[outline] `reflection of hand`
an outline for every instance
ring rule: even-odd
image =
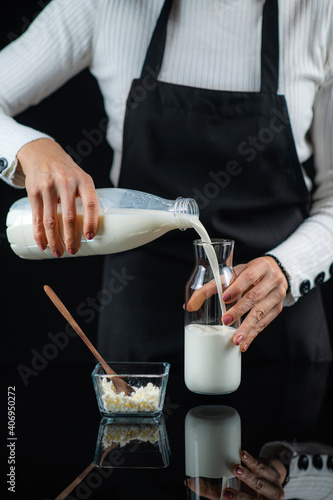
[[[200,477],[190,477],[187,482],[188,487],[199,496],[209,500],[220,500],[221,492],[221,484],[213,484],[208,482],[204,479]]]
[[[242,451],[241,458],[246,467],[239,465],[235,465],[233,469],[234,474],[241,482],[241,491],[237,491],[228,487],[224,490],[222,495],[224,499],[245,500],[250,500],[260,498],[270,500],[281,500],[285,497],[282,485],[287,473],[285,466],[277,459],[273,459],[267,464],[254,458],[248,452]]]

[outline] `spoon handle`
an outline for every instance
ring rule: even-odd
[[[84,478],[95,468],[93,461],[85,470],[81,472],[81,473],[64,491],[57,496],[55,500],[65,500],[68,496],[74,489],[77,485],[81,483]]]
[[[65,318],[75,331],[81,338],[93,354],[97,360],[101,363],[106,373],[111,375],[115,375],[115,373],[105,361],[91,342],[84,333],[63,303],[51,288],[47,285],[45,285],[44,290],[48,296],[55,306],[59,311]]]
[[[68,322],[84,342],[98,361],[99,361],[105,371],[109,375],[117,375],[112,369],[106,362],[79,326],[63,303],[52,289],[48,285],[44,285],[44,290],[48,296],[55,306]],[[135,390],[120,377],[118,375],[117,377],[113,377],[112,381],[116,390],[117,394],[124,392],[126,396],[130,396]]]

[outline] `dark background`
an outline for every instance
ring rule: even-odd
[[[11,250],[5,237],[6,223],[6,215],[10,206],[16,199],[26,196],[26,190],[16,189],[0,181],[0,255],[2,264],[1,285],[1,296],[2,336],[5,348],[1,350],[1,362],[31,366],[32,348],[42,354],[44,346],[50,343],[48,333],[56,334],[64,331],[66,323],[45,295],[43,285],[48,284],[54,289],[75,317],[76,307],[88,297],[94,298],[100,288],[103,258],[95,257],[40,261],[29,261],[18,258]],[[42,131],[50,135],[65,148],[70,147],[77,152],[80,141],[88,139],[82,133],[83,128],[88,131],[99,128],[99,123],[105,116],[102,98],[95,78],[86,69],[40,104],[15,117],[19,122]],[[23,0],[8,3],[2,10],[0,17],[0,49],[22,33],[46,4],[45,0]],[[93,147],[91,153],[83,158],[80,166],[92,176],[96,187],[111,187],[109,175],[113,152],[104,139],[103,144]],[[93,360],[92,356],[80,340],[71,337],[67,346],[59,351],[58,355],[47,362],[77,362]],[[93,342],[96,340],[97,316],[89,324],[77,318],[84,330]],[[53,355],[50,349],[49,357]]]
[[[65,322],[44,294],[42,285],[49,284],[56,291],[74,315],[79,304],[86,301],[87,297],[95,298],[100,288],[103,257],[96,257],[42,261],[27,261],[19,259],[11,250],[5,236],[5,222],[8,209],[15,200],[26,195],[25,190],[16,190],[1,181],[0,186],[0,254],[2,266],[0,307],[2,320],[2,337],[1,364],[20,364],[31,368],[31,362],[36,353],[40,354],[50,341],[48,336],[50,332],[54,335],[65,330]],[[70,146],[76,152],[79,142],[87,138],[82,134],[83,129],[90,131],[98,127],[101,120],[105,116],[102,98],[95,80],[86,69],[40,104],[33,107],[16,117],[21,123],[41,130],[51,135],[66,149]],[[0,49],[22,33],[46,4],[46,0],[22,0],[7,3],[0,16]],[[100,145],[93,147],[91,153],[83,158],[80,166],[92,175],[97,188],[110,186],[109,173],[112,157],[112,151],[105,141]],[[58,348],[58,353],[50,351],[47,363],[58,363],[92,361],[92,357],[88,350],[75,338],[69,338],[67,347]],[[332,280],[322,286],[330,325],[333,325],[332,303],[333,291],[333,284]],[[89,324],[81,318],[76,318],[94,343],[96,339],[97,316]]]

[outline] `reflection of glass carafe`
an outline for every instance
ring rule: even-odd
[[[232,469],[234,465],[239,463],[240,459],[241,441],[241,422],[239,414],[235,409],[225,406],[209,405],[211,406],[200,406],[192,409],[187,413],[185,421],[185,470],[187,478],[192,478],[192,484],[191,491],[198,496],[194,497],[190,491],[187,492],[195,498],[200,498],[200,486],[205,481],[215,480],[214,485],[219,484],[220,492],[229,485],[237,489],[237,480],[234,476]]]
[[[137,191],[117,188],[96,189],[99,205],[99,223],[97,235],[89,241],[83,233],[83,207],[80,197],[76,201],[76,209],[78,217],[78,228],[82,233],[80,250],[73,256],[105,255],[123,251],[138,247],[154,240],[173,229],[184,229],[192,227],[191,218],[198,219],[199,213],[198,205],[194,199],[186,198],[179,198],[175,200],[166,200],[154,195]],[[7,237],[14,252],[22,258],[36,260],[55,257],[48,246],[43,252],[37,245],[33,237],[31,205],[28,198],[22,198],[15,202],[10,209],[7,218]],[[58,223],[61,236],[64,234],[61,210],[61,204],[58,204]],[[65,250],[63,257],[73,257]]]
[[[218,263],[217,275],[221,280],[223,293],[233,280],[235,275],[232,265],[234,242],[230,240],[213,239],[211,243],[205,243],[200,240],[194,241],[196,262],[194,270],[190,279],[186,286],[185,341],[185,383],[189,390],[197,393],[208,394],[223,394],[235,391],[239,386],[241,378],[241,349],[232,342],[232,338],[239,325],[239,321],[230,326],[224,326],[221,319],[224,312],[234,304],[221,304],[218,294],[210,292],[210,288],[215,285],[213,270],[211,264],[215,265],[211,255],[216,255]],[[188,307],[196,295],[200,301],[200,293],[204,299],[198,311]]]

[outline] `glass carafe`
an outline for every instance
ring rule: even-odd
[[[234,477],[233,467],[240,462],[241,438],[241,420],[237,411],[233,408],[227,406],[213,405],[193,407],[187,414],[185,420],[185,471],[187,479],[187,499],[199,499],[207,496],[207,491],[211,492],[210,498],[221,498],[222,491],[228,486],[237,490],[239,489],[238,479]]]
[[[216,288],[212,267],[214,260],[211,255],[216,256],[222,288],[222,294],[235,279],[235,275],[232,265],[234,242],[231,240],[213,239],[211,243],[195,240],[194,245],[196,262],[194,270],[186,286],[185,299],[186,303],[185,322],[185,383],[188,389],[195,393],[206,394],[225,394],[235,391],[239,386],[241,379],[241,350],[231,340],[239,326],[239,321],[229,326],[223,326],[222,321],[222,315],[234,304],[221,304]]]

